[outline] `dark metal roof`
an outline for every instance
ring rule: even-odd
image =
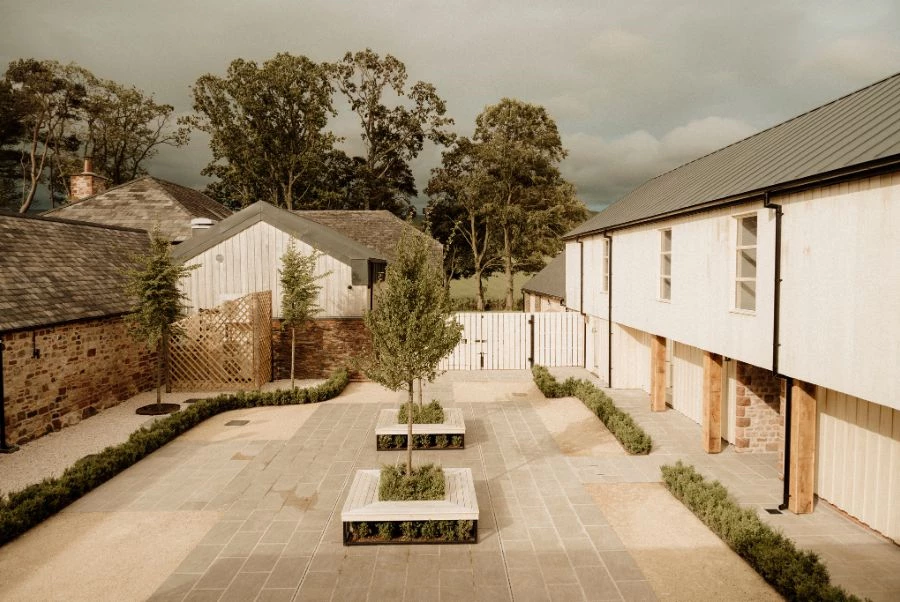
[[[549,262],[545,268],[539,272],[522,286],[523,291],[565,300],[565,281],[566,271],[565,252],[562,252]]]
[[[42,215],[109,225],[129,227],[151,230],[158,225],[163,236],[172,241],[187,240],[191,235],[190,219],[202,217],[218,221],[232,214],[229,209],[200,192],[159,178],[144,176],[94,195],[46,212]]]
[[[878,167],[900,156],[900,73],[892,76],[651,179],[600,213],[569,232],[567,238],[649,220],[693,209],[727,202],[812,178],[838,174],[856,167]]]
[[[84,319],[123,314],[131,309],[131,301],[124,292],[125,272],[136,255],[146,253],[149,247],[149,236],[145,231],[39,217],[0,214],[0,331],[18,330]]]
[[[268,202],[257,202],[219,222],[206,231],[178,245],[173,252],[174,257],[185,262],[229,238],[259,222],[265,222],[290,234],[319,250],[351,266],[353,283],[359,284],[368,282],[368,260],[387,261],[386,255],[359,242],[332,228],[301,216],[297,213],[278,208]]]

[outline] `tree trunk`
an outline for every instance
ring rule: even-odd
[[[512,252],[510,247],[509,232],[504,228],[504,269],[507,282],[506,298],[505,303],[505,309],[509,311],[513,309],[514,302],[513,297],[513,287]]]
[[[293,389],[295,386],[295,329],[293,326],[291,329],[292,338],[291,351],[291,388]]]
[[[418,388],[420,407],[424,407],[423,390],[423,383],[421,377],[418,381],[419,386]]]
[[[482,269],[476,269],[474,276],[477,284],[476,289],[476,307],[477,311],[484,311],[484,297],[483,284]]]
[[[156,399],[157,407],[161,405],[162,370],[163,366],[163,359],[165,344],[164,339],[161,339],[158,344],[157,349],[157,360],[156,383]]]
[[[406,472],[407,476],[411,476],[412,472],[412,460],[413,438],[413,382],[411,379],[408,383],[408,413],[407,462]]]

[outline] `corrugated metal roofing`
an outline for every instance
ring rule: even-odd
[[[564,300],[565,298],[565,279],[566,271],[565,252],[562,252],[549,262],[545,268],[539,272],[522,286],[522,290],[526,292],[531,292]]]
[[[900,73],[892,76],[651,179],[606,209],[568,233],[568,238],[722,201],[817,176],[892,157],[900,153]]]
[[[133,257],[148,252],[150,236],[144,231],[44,218],[0,214],[0,331],[14,330],[54,324],[75,320],[121,314],[131,309],[132,300],[127,297],[124,289],[125,269],[133,267]]]

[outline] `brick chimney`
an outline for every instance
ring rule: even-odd
[[[82,173],[70,176],[70,194],[69,201],[77,201],[105,191],[107,187],[107,181],[108,179],[93,172],[92,162],[92,158],[86,157],[84,160],[84,168]]]

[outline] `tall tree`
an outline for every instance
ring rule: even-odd
[[[213,160],[201,173],[217,177],[224,183],[223,187],[242,207],[261,199],[292,211],[317,198],[313,183],[320,180],[324,157],[333,149],[336,137],[325,129],[329,115],[333,115],[331,73],[327,65],[317,64],[306,57],[280,53],[260,65],[243,59],[232,60],[225,77],[208,74],[201,76],[192,89],[195,114],[181,121],[209,134]]]
[[[282,328],[291,328],[291,389],[295,386],[296,329],[300,327],[322,309],[317,304],[317,296],[322,287],[316,282],[328,274],[315,274],[315,270],[320,254],[315,252],[308,254],[299,253],[293,239],[281,259],[282,311]]]
[[[89,94],[83,106],[85,129],[81,136],[84,140],[83,154],[93,157],[94,168],[110,179],[111,184],[116,185],[132,180],[146,173],[146,162],[154,157],[162,146],[181,147],[189,141],[189,129],[185,127],[170,128],[174,109],[172,105],[156,102],[152,95],[148,96],[136,87],[128,87],[111,80],[97,79],[89,89]]]
[[[68,192],[67,176],[81,168],[83,156],[93,156],[95,169],[116,185],[145,173],[146,162],[154,156],[162,145],[181,146],[187,142],[187,128],[173,129],[170,125],[174,107],[158,103],[139,89],[98,78],[88,70],[73,63],[64,65],[52,60],[19,59],[9,64],[0,89],[0,174],[3,190],[21,189],[21,199],[16,203],[21,213],[29,210],[41,185],[47,186],[52,204]],[[18,148],[20,167],[14,175],[8,160],[14,146]]]
[[[26,131],[25,125],[16,94],[11,83],[4,78],[0,83],[0,209],[11,211],[17,209],[20,203],[17,197],[17,183],[21,176],[21,169],[19,145]]]
[[[543,267],[545,256],[557,254],[561,247],[560,235],[587,217],[587,209],[575,195],[574,187],[563,179],[557,165],[566,155],[555,122],[543,107],[504,97],[498,104],[486,107],[476,119],[476,127],[473,139],[476,148],[475,155],[485,178],[481,189],[499,229],[501,254],[507,284],[505,309],[513,309],[513,274],[519,271],[533,272]]]
[[[405,387],[408,391],[407,474],[411,474],[412,462],[413,386],[416,379],[434,380],[440,360],[454,349],[461,337],[461,326],[450,318],[449,296],[443,286],[440,270],[431,259],[431,253],[426,237],[408,232],[400,239],[395,261],[388,266],[384,285],[377,290],[375,308],[365,314],[365,323],[371,335],[372,353],[364,372],[368,377],[392,390],[399,390]]]
[[[479,148],[466,138],[459,138],[452,147],[443,153],[441,167],[433,169],[426,192],[430,198],[426,211],[426,222],[430,233],[444,245],[444,268],[447,285],[452,278],[473,276],[476,282],[476,306],[479,311],[483,311],[485,306],[483,280],[501,266],[498,242],[500,237],[486,187],[488,182],[479,154]]]
[[[364,161],[357,166],[356,204],[362,209],[387,209],[405,218],[411,206],[410,199],[417,193],[409,164],[421,151],[426,139],[438,144],[446,144],[453,138],[447,129],[454,121],[446,116],[446,106],[431,83],[419,81],[407,88],[407,75],[405,65],[391,54],[382,57],[368,48],[363,51],[352,53],[348,52],[335,67],[337,86],[360,121],[365,152]],[[395,96],[399,102],[393,106],[388,106],[387,95]]]
[[[21,214],[27,212],[33,203],[39,186],[45,178],[45,170],[49,168],[54,147],[58,149],[72,123],[79,118],[78,111],[87,95],[87,90],[82,80],[86,74],[85,70],[75,65],[62,65],[55,61],[40,61],[33,59],[19,59],[10,63],[5,75],[5,79],[16,95],[15,103],[18,108],[25,131],[22,141],[22,196],[18,209]]]
[[[162,375],[168,360],[169,340],[180,331],[175,322],[184,315],[184,304],[185,296],[179,287],[180,280],[187,276],[196,265],[186,266],[177,263],[172,259],[170,242],[156,229],[151,235],[150,247],[148,253],[135,258],[136,266],[126,272],[126,292],[134,301],[132,312],[126,317],[135,338],[142,340],[157,353],[156,394],[157,407],[161,404]]]

